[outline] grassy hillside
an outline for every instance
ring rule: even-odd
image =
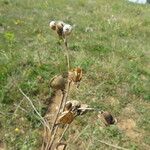
[[[84,71],[84,75],[79,90],[71,92],[70,99],[75,99],[94,107],[110,111],[118,118],[118,125],[104,128],[101,127],[101,122],[97,120],[96,113],[89,113],[73,122],[66,137],[70,150],[97,150],[101,149],[105,150],[114,149],[99,142],[100,139],[132,150],[146,150],[150,149],[150,41],[150,5],[141,5],[130,3],[125,0],[76,0],[60,0],[1,0],[0,3],[0,139],[5,141],[9,150],[38,150],[41,143],[41,134],[42,124],[30,105],[18,90],[18,86],[29,96],[40,113],[43,114],[43,108],[46,107],[45,102],[51,95],[51,90],[49,87],[49,80],[55,75],[63,72],[67,70],[64,54],[64,50],[60,44],[56,35],[49,28],[49,20],[61,20],[75,26],[73,33],[70,37],[69,43],[71,62],[72,67],[80,66]]]

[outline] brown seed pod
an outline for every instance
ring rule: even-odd
[[[111,115],[112,114],[106,111],[102,111],[100,115],[98,115],[98,116],[106,126],[114,124],[118,123],[117,122],[117,120]]]
[[[64,22],[61,22],[61,21],[57,23],[56,26],[56,31],[60,38],[64,37],[63,36],[63,32]]]
[[[49,24],[49,25],[52,30],[56,30],[56,22],[55,21],[51,21]]]
[[[65,150],[67,145],[68,144],[60,142],[56,144],[56,146],[55,150]]]
[[[72,109],[72,104],[69,100],[67,103],[66,101],[65,110],[67,111],[71,111]]]
[[[80,113],[83,111],[78,109],[81,107],[81,103],[79,101],[75,100],[70,100],[72,101],[67,101],[66,106],[67,109],[65,110],[69,109],[68,110],[73,112],[75,116],[80,115]]]
[[[72,103],[72,110],[75,110],[81,107],[81,103],[78,101],[77,100],[72,100],[72,101],[70,101]],[[69,102],[69,101],[68,102]]]
[[[60,116],[58,119],[57,123],[56,124],[56,125],[61,124],[69,124],[74,120],[75,116],[73,112],[69,111],[64,111]]]
[[[77,83],[78,82],[80,82],[82,78],[82,69],[80,68],[74,68],[76,69],[71,69],[73,70],[69,71],[68,76],[69,80],[70,80]]]
[[[50,81],[50,87],[51,87],[56,90],[64,90],[65,88],[65,86],[67,82],[68,81],[64,78],[63,77],[62,75],[57,75],[53,77]]]

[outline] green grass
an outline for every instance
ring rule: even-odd
[[[44,102],[51,94],[49,87],[49,80],[55,75],[66,71],[67,67],[62,46],[58,44],[58,39],[54,32],[50,30],[48,25],[50,20],[61,20],[75,26],[72,34],[69,38],[70,55],[72,67],[81,66],[84,71],[84,76],[78,91],[72,92],[70,97],[88,104],[92,107],[95,107],[110,111],[120,120],[131,118],[135,121],[137,127],[133,129],[133,133],[138,133],[140,137],[136,138],[127,135],[124,131],[120,130],[117,126],[113,126],[105,128],[100,128],[100,122],[97,118],[95,113],[89,113],[83,117],[77,119],[72,125],[66,138],[69,137],[76,137],[78,133],[83,132],[75,143],[69,142],[70,149],[79,149],[83,150],[87,144],[89,150],[102,149],[114,149],[102,144],[97,140],[104,140],[132,150],[137,149],[149,149],[150,145],[149,139],[150,135],[150,46],[149,42],[150,36],[150,5],[141,5],[130,3],[125,0],[117,0],[113,1],[105,0],[91,0],[87,1],[81,0],[76,1],[72,0],[48,0],[1,0],[0,3],[0,113],[0,139],[4,139],[9,149],[20,150],[33,150],[39,148],[41,140],[41,135],[40,131],[42,126],[38,118],[27,101],[23,97],[18,90],[18,86],[31,98],[39,111],[42,115],[42,108],[45,107]],[[125,111],[130,104],[134,109],[134,115],[129,111],[127,115]],[[22,100],[21,107],[14,113],[18,105]],[[19,127],[18,133],[14,130]],[[82,129],[89,125],[85,131]],[[38,80],[42,77],[42,83]]]

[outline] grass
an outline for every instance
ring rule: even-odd
[[[27,101],[23,97],[18,90],[18,86],[32,99],[34,104],[41,114],[43,113],[44,103],[51,94],[49,87],[49,82],[52,76],[66,71],[66,62],[63,49],[54,33],[50,30],[48,25],[50,20],[62,20],[76,26],[69,40],[71,63],[72,67],[81,66],[84,70],[84,77],[78,91],[72,92],[70,97],[88,104],[92,107],[96,107],[110,111],[117,117],[119,121],[131,119],[135,122],[136,126],[131,128],[122,130],[117,126],[113,126],[105,128],[101,128],[101,123],[97,118],[95,113],[89,113],[85,116],[77,119],[71,126],[65,139],[76,137],[79,133],[83,131],[79,138],[74,142],[69,142],[70,149],[85,149],[87,146],[89,150],[102,149],[113,149],[101,143],[97,140],[103,140],[132,150],[141,149],[149,149],[150,145],[149,139],[150,133],[150,61],[150,46],[149,42],[150,36],[150,5],[140,5],[121,0],[112,1],[104,0],[87,1],[81,0],[75,1],[71,0],[67,1],[63,0],[61,2],[57,0],[46,1],[38,0],[1,0],[0,3],[0,113],[0,139],[3,139],[7,144],[8,149],[23,150],[30,150],[39,149],[41,140],[41,130],[42,126],[38,118]],[[20,107],[16,110],[18,105],[22,100]],[[86,130],[82,130],[89,124]]]

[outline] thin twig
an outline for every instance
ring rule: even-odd
[[[52,136],[51,137],[50,145],[48,142],[48,145],[47,145],[45,150],[51,150],[52,146],[54,142],[55,137],[58,129],[58,126],[55,127],[57,128],[55,128]]]
[[[43,125],[44,129],[43,140],[41,150],[44,150],[45,144],[45,137],[47,137],[46,132],[46,127],[44,126]]]
[[[19,105],[14,104],[17,108],[13,115],[16,114],[18,108],[19,109],[20,107],[21,110],[27,113],[29,112],[27,111]]]
[[[69,127],[70,123],[69,125],[68,123],[62,134],[59,140],[58,139],[58,143],[61,142],[62,139],[64,135]]]
[[[68,99],[68,94],[69,96],[71,82],[68,80],[66,88],[66,96],[62,105],[62,111],[64,111],[66,103]]]
[[[23,98],[18,105],[14,104],[16,107],[16,109],[13,114],[12,119],[13,119],[19,108],[22,110],[22,108],[20,108],[22,103],[24,100]],[[23,110],[24,112],[24,109]],[[27,111],[26,110],[26,112],[27,112]]]
[[[77,140],[84,132],[89,126],[88,124],[78,135],[74,138],[72,142],[75,143]]]
[[[102,110],[95,108],[84,108],[80,107],[82,108],[78,108],[78,110],[83,110],[96,111],[101,112]]]
[[[65,96],[64,92],[60,103],[59,106],[57,113],[51,128],[51,135],[52,135],[55,125],[59,115],[61,108],[62,105],[65,97]]]
[[[18,88],[22,95],[27,99],[34,110],[39,117],[40,117],[41,121],[49,130],[50,132],[50,129],[43,117],[42,117],[35,107],[30,99],[21,89],[22,88]]]
[[[83,130],[82,128],[82,131],[76,136],[74,137],[76,138],[71,139],[70,141],[70,139],[66,142],[69,143],[75,143],[78,139],[84,132],[89,126],[88,124]]]
[[[117,149],[124,150],[130,150],[119,146],[108,143],[104,141],[98,140],[99,142],[109,146]]]
[[[48,132],[46,126],[44,126],[44,135],[43,139],[42,150],[46,150],[47,149],[48,150],[48,145],[51,139],[51,136],[49,130]],[[46,144],[46,145],[45,146],[45,144]]]

